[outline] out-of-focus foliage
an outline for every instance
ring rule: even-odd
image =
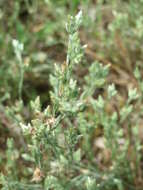
[[[143,0],[125,0],[71,0],[0,0],[0,7],[0,189],[5,190],[74,190],[110,190],[143,189],[142,157],[143,133],[142,107],[143,103],[143,89],[142,70],[143,54],[142,50],[143,38]]]

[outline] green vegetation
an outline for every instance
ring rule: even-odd
[[[71,1],[61,0],[17,0],[13,1],[1,0],[0,5],[0,88],[0,184],[0,189],[5,190],[134,190],[143,189],[143,129],[143,107],[143,95],[142,64],[143,58],[142,54],[143,32],[143,0],[124,0],[98,0],[94,1],[88,0],[75,0]]]

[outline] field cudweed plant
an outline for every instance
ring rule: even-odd
[[[121,105],[118,105],[119,96],[115,83],[109,84],[107,78],[110,73],[110,64],[105,65],[96,60],[90,65],[87,75],[85,75],[82,87],[75,78],[74,71],[83,62],[86,45],[81,45],[78,31],[82,23],[83,16],[81,10],[75,17],[69,16],[66,28],[68,35],[68,47],[66,60],[61,65],[55,63],[54,70],[49,77],[50,83],[52,87],[50,94],[51,103],[44,109],[42,106],[39,95],[35,100],[30,102],[32,119],[26,123],[19,115],[23,108],[22,99],[22,88],[24,80],[24,69],[22,61],[22,56],[23,46],[16,41],[13,41],[16,56],[19,63],[20,73],[19,88],[19,102],[13,107],[11,112],[7,109],[7,114],[13,114],[18,124],[22,131],[26,145],[20,152],[15,148],[13,139],[7,139],[6,166],[6,171],[1,173],[0,182],[3,190],[79,190],[112,190],[116,189],[120,190],[131,189],[135,189],[136,178],[140,178],[142,174],[140,169],[141,155],[141,143],[138,137],[139,133],[138,129],[140,116],[143,110],[141,106],[142,98],[142,82],[138,68],[136,68],[135,73],[139,88],[130,88],[128,91],[128,100]],[[126,15],[115,15],[118,19],[110,26],[110,30],[114,30],[122,19],[127,20]],[[96,156],[95,151],[97,148],[97,139],[102,140],[100,144],[102,156]],[[100,134],[102,133],[102,138],[94,135],[95,131]],[[25,167],[22,171],[17,167],[18,163],[21,168]],[[136,115],[136,110],[140,110],[140,115]],[[111,111],[108,107],[112,107]],[[140,21],[137,26],[140,26]],[[138,36],[141,37],[141,32]],[[104,167],[101,166],[104,162]]]

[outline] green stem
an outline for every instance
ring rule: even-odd
[[[19,60],[20,68],[20,74],[19,87],[18,89],[19,99],[22,100],[22,91],[23,87],[24,75],[24,67],[22,61],[22,59]]]

